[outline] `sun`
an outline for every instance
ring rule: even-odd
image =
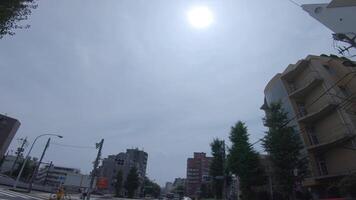
[[[210,26],[213,23],[214,19],[213,13],[211,11],[208,7],[202,6],[197,6],[199,7],[194,7],[190,9],[187,13],[188,20],[191,25],[196,28],[206,28]]]

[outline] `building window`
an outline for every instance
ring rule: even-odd
[[[325,65],[324,63],[323,67],[327,70],[330,75],[335,75],[336,73],[335,69],[329,66],[330,65]]]
[[[316,134],[315,127],[307,127],[306,130],[310,144],[313,145],[319,144],[318,138],[317,138]]]
[[[338,86],[338,87],[342,93],[345,97],[349,97],[350,95],[350,93],[348,89],[344,86]]]
[[[328,175],[328,171],[326,162],[324,157],[322,156],[320,156],[316,159],[317,161],[319,172],[320,175]]]
[[[305,103],[299,102],[298,101],[297,105],[299,113],[299,116],[302,117],[306,115],[307,115],[307,111],[305,107]]]

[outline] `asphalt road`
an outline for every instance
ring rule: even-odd
[[[0,200],[48,200],[48,198],[41,197],[39,196],[31,195],[23,193],[11,191],[3,188],[0,188]]]

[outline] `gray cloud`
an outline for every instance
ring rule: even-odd
[[[2,93],[0,100],[0,111],[21,119],[22,125],[16,137],[28,136],[32,139],[38,134],[46,132],[57,132],[66,136],[59,143],[91,146],[101,138],[105,138],[104,155],[117,153],[131,147],[143,148],[149,153],[148,174],[162,184],[178,176],[185,177],[186,159],[195,151],[209,152],[209,142],[215,137],[227,139],[230,128],[238,119],[246,121],[250,131],[252,142],[263,136],[264,128],[261,121],[263,113],[258,109],[263,102],[263,89],[270,78],[288,65],[310,54],[336,53],[332,47],[331,32],[310,17],[301,9],[286,0],[268,1],[227,0],[223,1],[186,1],[146,0],[100,1],[41,1],[28,22],[33,26],[29,30],[18,31],[14,37],[6,37],[0,41],[0,89]],[[91,162],[95,156],[95,149],[75,149],[53,146],[49,150],[45,160],[68,166],[79,167],[85,172],[91,171]],[[190,7],[199,4],[207,5],[214,11],[215,23],[207,30],[195,30],[187,23],[185,14]],[[38,143],[33,154],[39,156],[41,148]],[[15,148],[16,142],[11,147]]]

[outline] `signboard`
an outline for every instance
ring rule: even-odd
[[[105,177],[98,177],[97,179],[97,183],[96,185],[98,189],[107,189],[108,187],[108,179]]]

